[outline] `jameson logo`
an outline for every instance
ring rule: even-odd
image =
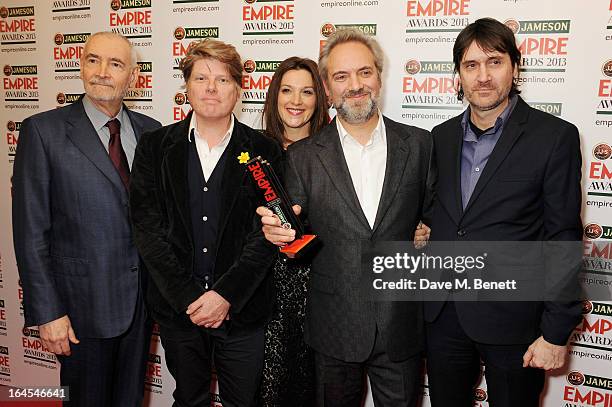
[[[185,93],[182,93],[180,92],[175,94],[174,99],[175,104],[180,105],[184,105],[182,104],[188,103],[187,98]]]
[[[110,6],[113,11],[117,11],[121,9],[129,9],[136,8],[151,7],[151,0],[111,0]]]
[[[575,386],[586,386],[606,390],[612,390],[612,379],[604,377],[595,376],[581,373],[582,372],[574,371],[567,374],[567,382]],[[608,400],[612,401],[611,398],[606,397]],[[609,406],[607,403],[602,406]]]
[[[18,66],[4,65],[3,70],[5,76],[18,75],[37,75],[37,65],[24,65]]]
[[[177,27],[174,32],[174,36],[176,40],[191,39],[218,38],[219,36],[219,27],[187,27],[185,28],[181,27]]]
[[[605,143],[598,143],[593,149],[593,155],[597,160],[601,160],[601,161],[609,159],[612,155],[612,148],[609,144]]]
[[[174,64],[173,69],[179,69],[179,65],[181,60],[187,53],[190,48],[197,40],[201,40],[207,38],[219,38],[219,27],[185,27],[179,26],[173,30],[173,36],[175,40],[172,44],[172,55],[174,58]],[[190,40],[189,42],[182,40]]]
[[[9,8],[3,7],[0,8],[0,17],[3,18],[19,17],[34,16],[35,14],[33,6],[26,6],[24,7],[13,7]]]
[[[612,304],[598,302],[584,301],[583,306],[583,314],[588,314],[605,316],[612,317]]]
[[[532,34],[561,33],[570,33],[570,20],[543,20],[539,21],[535,20],[523,21],[519,21],[511,19],[504,22],[515,34]]]
[[[152,71],[152,62],[137,62],[138,65],[141,73],[151,73]]]
[[[534,108],[545,112],[556,116],[560,116],[562,111],[562,103],[554,103],[534,102],[529,102],[528,104],[532,107]]]
[[[59,105],[63,105],[67,103],[73,103],[77,101],[81,96],[81,94],[71,93],[58,93],[56,96],[56,101]]]
[[[22,331],[23,336],[29,337],[40,338],[39,331],[35,329],[25,327],[27,328],[23,328]]]
[[[359,30],[368,35],[375,36],[377,33],[377,24],[339,24],[325,23],[321,28],[321,35],[326,38],[327,38],[334,34],[336,31],[350,28]]]
[[[258,61],[248,60],[243,64],[245,73],[262,72],[273,72],[277,69],[281,62],[282,61]]]
[[[602,238],[603,239],[612,239],[612,227],[608,226],[604,226],[594,223],[589,223],[584,228],[584,234],[587,239],[593,240]]]
[[[482,402],[487,400],[487,393],[484,389],[480,388],[476,388],[474,394],[474,400],[478,402]]]
[[[425,74],[439,74],[437,73],[446,74],[453,74],[453,61],[420,61],[413,59],[406,62],[405,67],[405,72],[411,75],[415,75],[420,73]]]
[[[77,33],[67,34],[57,33],[54,37],[54,41],[56,45],[71,44],[76,44],[85,43],[91,34],[92,33]]]

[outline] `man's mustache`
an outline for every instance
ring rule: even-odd
[[[108,80],[100,79],[96,79],[94,78],[89,81],[90,84],[100,85],[104,86],[108,86],[112,87],[113,85],[112,81]]]
[[[358,96],[371,95],[371,91],[368,90],[364,88],[360,88],[362,89],[352,90],[350,90],[344,93],[343,97],[354,97]]]

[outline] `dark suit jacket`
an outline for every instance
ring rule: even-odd
[[[189,116],[182,121],[162,128],[143,136],[137,148],[133,166],[130,193],[130,204],[136,244],[147,267],[151,280],[148,286],[147,304],[154,318],[163,325],[180,329],[194,325],[185,313],[187,307],[204,293],[204,289],[194,278],[192,269],[194,252],[189,203],[188,176],[187,178]],[[269,269],[279,250],[264,239],[259,218],[255,213],[259,200],[251,180],[247,177],[245,164],[239,164],[237,157],[243,152],[247,152],[253,157],[260,155],[277,166],[281,156],[280,148],[275,141],[236,121],[227,150],[228,156],[224,169],[222,185],[222,206],[215,258],[213,289],[231,304],[230,313],[232,327],[247,329],[262,326],[270,314],[274,295]]]
[[[128,195],[80,100],[69,106],[34,115],[23,122],[14,165],[13,186],[13,235],[18,268],[24,295],[25,326],[40,325],[67,314],[78,337],[92,337],[101,338],[118,336],[128,328],[133,316],[139,289],[139,256],[133,243],[128,214]],[[127,110],[137,139],[143,131],[161,126],[155,119]]]
[[[431,140],[429,133],[416,127],[406,126],[384,117],[387,142],[387,159],[384,183],[374,227],[370,227],[360,206],[342,150],[335,119],[318,134],[289,146],[287,157],[286,184],[290,197],[304,209],[304,215],[322,245],[313,258],[307,304],[306,338],[308,343],[319,352],[350,362],[364,361],[372,351],[377,328],[391,360],[403,360],[421,351],[423,334],[421,304],[414,302],[371,302],[364,298],[360,291],[362,241],[379,241],[410,240],[421,217],[430,164]]]
[[[582,234],[580,214],[581,204],[581,160],[579,134],[575,126],[558,118],[530,107],[520,97],[483,171],[465,210],[462,210],[461,198],[460,167],[463,132],[460,115],[437,126],[432,130],[438,174],[436,196],[431,223],[431,239],[441,241],[580,241]],[[580,303],[531,302],[490,303],[456,302],[458,317],[466,333],[475,341],[493,344],[530,343],[541,334],[551,343],[564,345],[572,330],[580,320]],[[425,316],[428,321],[434,320],[441,308],[441,303],[425,303]],[[575,272],[567,277],[577,281]]]

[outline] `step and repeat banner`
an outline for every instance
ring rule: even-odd
[[[489,16],[504,22],[513,30],[523,55],[520,82],[524,98],[534,107],[577,124],[582,137],[584,202],[583,207],[585,272],[581,278],[591,293],[584,303],[584,318],[571,336],[569,368],[550,375],[542,404],[546,407],[571,406],[612,407],[612,303],[600,300],[611,296],[612,265],[612,0],[569,1],[565,0],[128,0],[0,0],[0,53],[2,72],[0,123],[2,129],[0,183],[0,385],[57,385],[59,365],[55,356],[42,346],[37,330],[23,328],[22,294],[12,246],[11,225],[11,185],[12,167],[22,121],[30,115],[74,103],[83,90],[79,75],[79,61],[85,41],[92,32],[108,30],[126,35],[138,50],[141,72],[134,89],[130,89],[125,101],[131,108],[167,124],[183,119],[190,110],[178,65],[192,41],[213,37],[234,44],[242,55],[245,72],[242,97],[235,110],[238,120],[261,129],[261,114],[271,76],[281,60],[294,55],[317,59],[320,48],[332,32],[353,26],[378,39],[386,52],[383,80],[383,113],[396,120],[429,129],[466,108],[454,96],[451,50],[458,31],[476,19]],[[163,350],[156,330],[152,338],[146,378],[147,404],[154,407],[171,405],[174,383],[165,366]],[[485,371],[473,398],[476,406],[488,406]],[[423,406],[429,406],[426,375],[423,382]],[[212,405],[221,406],[217,396]]]

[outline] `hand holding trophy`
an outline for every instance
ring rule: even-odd
[[[275,214],[279,219],[283,228],[296,230],[296,235],[294,241],[282,247],[280,251],[290,258],[298,257],[306,246],[316,239],[316,235],[309,234],[305,234],[304,226],[291,207],[291,201],[279,178],[270,164],[260,156],[258,156],[245,162],[249,174],[255,185],[257,190],[260,194],[263,204]]]

